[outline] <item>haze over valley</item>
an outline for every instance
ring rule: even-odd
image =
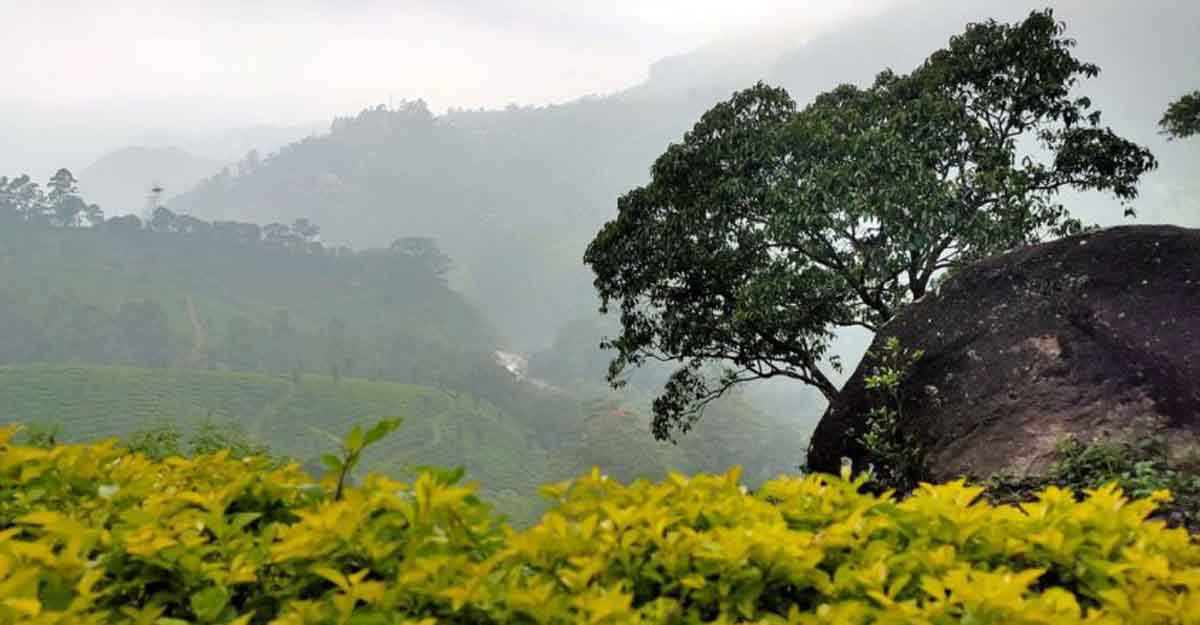
[[[1018,22],[1046,2],[731,3],[618,3],[571,6],[554,2],[338,3],[312,2],[208,3],[203,7],[131,2],[114,11],[62,2],[24,3],[5,9],[6,20],[33,25],[0,43],[0,55],[23,60],[0,97],[0,174],[43,182],[65,167],[82,207],[53,229],[7,223],[0,239],[0,385],[8,398],[0,417],[60,427],[65,439],[129,434],[168,423],[185,430],[206,419],[231,424],[280,453],[313,463],[324,441],[343,435],[354,419],[403,408],[411,437],[371,458],[379,467],[424,464],[464,465],[519,519],[535,518],[534,487],[600,465],[626,478],[663,476],[668,470],[715,471],[740,463],[754,481],[799,468],[827,397],[785,375],[737,387],[710,407],[696,429],[671,445],[651,439],[651,414],[672,367],[654,364],[621,373],[630,384],[614,390],[604,378],[615,352],[598,346],[623,332],[618,314],[600,315],[594,270],[581,261],[589,244],[617,214],[617,198],[650,181],[652,163],[714,107],[759,82],[783,88],[800,108],[844,82],[867,88],[881,70],[909,73],[971,22]],[[1169,140],[1158,126],[1166,106],[1192,88],[1200,70],[1194,39],[1200,8],[1185,2],[1076,1],[1050,2],[1077,54],[1102,70],[1078,86],[1103,112],[1103,125],[1154,153],[1158,165],[1141,175],[1131,217],[1111,194],[1063,188],[1060,199],[1082,221],[1103,226],[1156,223],[1200,228],[1200,152],[1195,141]],[[874,335],[862,328],[840,327],[823,362],[841,358],[842,370],[828,373],[838,385],[851,374]]]
[[[0,625],[1013,625],[1197,625],[1200,606],[1200,2],[1108,0],[204,0],[0,0],[0,286]]]

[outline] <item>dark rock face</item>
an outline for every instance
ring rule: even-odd
[[[898,336],[905,348],[926,350],[905,385],[905,428],[913,428],[927,451],[931,477],[939,481],[965,475],[981,477],[1003,470],[1018,475],[1038,475],[1051,463],[1055,445],[1068,435],[1084,441],[1165,433],[1172,455],[1192,453],[1200,439],[1200,231],[1167,226],[1133,226],[1114,228],[1034,246],[984,260],[957,273],[937,291],[909,307],[879,332],[873,350],[888,336]],[[865,454],[857,440],[874,399],[863,387],[874,362],[866,358],[846,384],[842,398],[825,413],[812,438],[807,461],[811,469],[836,473],[844,456],[863,466]]]

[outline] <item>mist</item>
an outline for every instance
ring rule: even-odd
[[[909,72],[971,21],[1019,19],[1047,2],[866,1],[853,3],[743,2],[476,2],[292,1],[100,4],[58,1],[7,2],[1,15],[13,28],[0,41],[0,57],[14,59],[0,94],[0,175],[27,174],[42,183],[61,167],[75,172],[83,201],[97,204],[108,217],[137,216],[149,223],[160,206],[187,225],[163,225],[171,233],[227,230],[226,246],[246,233],[302,257],[315,248],[338,261],[297,260],[315,277],[305,292],[301,277],[265,258],[228,254],[254,266],[261,284],[239,283],[237,270],[206,259],[203,250],[147,242],[94,244],[100,255],[58,260],[64,268],[94,264],[128,276],[133,309],[104,292],[103,278],[56,285],[36,298],[37,308],[13,314],[32,325],[59,318],[83,337],[85,326],[107,328],[56,351],[24,341],[10,351],[28,359],[91,360],[290,375],[364,376],[475,394],[506,414],[578,411],[579,399],[615,401],[603,378],[609,357],[597,344],[620,330],[614,318],[600,317],[592,273],[580,262],[586,245],[616,212],[616,198],[648,180],[650,165],[711,107],[759,81],[784,87],[801,107],[841,83],[867,85],[882,69]],[[1109,197],[1082,192],[1062,196],[1074,214],[1094,224],[1163,223],[1200,227],[1200,144],[1164,138],[1157,124],[1168,103],[1194,87],[1200,64],[1194,48],[1200,4],[1069,0],[1049,3],[1078,43],[1077,55],[1102,67],[1100,76],[1077,87],[1102,109],[1104,124],[1153,150],[1161,166],[1143,178],[1132,219]],[[798,441],[756,468],[761,473],[786,469],[825,406],[818,392],[792,381],[747,386],[724,413],[751,415],[762,428],[787,427]],[[621,395],[642,421],[666,372],[652,368],[635,375],[633,395]],[[848,366],[832,378],[842,383],[873,338],[868,332],[840,331],[833,350]],[[127,325],[151,317],[163,327],[151,350],[117,349]],[[498,350],[519,391],[491,378]],[[548,450],[579,434],[575,424],[541,442]],[[235,346],[249,335],[269,337],[241,356]],[[593,402],[588,410],[624,415],[624,409]],[[14,288],[6,296],[12,312],[27,293]],[[164,309],[140,308],[161,289]],[[321,299],[327,294],[348,305],[348,313]],[[732,434],[715,423],[709,441]],[[427,370],[414,353],[440,360]],[[531,389],[558,395],[534,400]],[[291,284],[275,293],[262,284]]]

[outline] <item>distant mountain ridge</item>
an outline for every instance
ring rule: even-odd
[[[729,59],[745,46],[712,46],[656,63],[646,83],[609,96],[585,98],[561,105],[433,114],[416,101],[393,110],[371,109],[335,123],[329,133],[301,140],[227,175],[211,178],[175,200],[175,207],[200,215],[284,221],[303,215],[327,224],[330,239],[373,245],[403,229],[435,237],[459,263],[456,284],[525,352],[547,345],[560,324],[595,311],[589,276],[579,261],[587,241],[614,212],[616,197],[647,179],[649,165],[709,107],[759,78],[786,87],[801,106],[818,93],[844,82],[866,83],[885,67],[907,72],[970,22],[987,18],[1014,19],[1043,3],[990,1],[968,5],[942,1],[930,3],[903,3],[879,15],[850,23],[788,48],[774,41],[756,54]],[[1150,221],[1200,220],[1198,207],[1179,203],[1184,194],[1156,190],[1193,183],[1195,146],[1167,146],[1154,125],[1170,98],[1191,85],[1172,85],[1163,76],[1198,75],[1200,62],[1180,51],[1193,45],[1187,27],[1200,22],[1200,9],[1173,2],[1143,8],[1120,2],[1071,2],[1056,3],[1082,58],[1098,61],[1104,72],[1083,87],[1120,132],[1172,155],[1148,181],[1138,210]],[[1103,199],[1084,197],[1069,200],[1082,217],[1110,225],[1120,223],[1121,211]],[[1127,25],[1162,35],[1152,39],[1121,36]],[[509,286],[535,283],[542,298]],[[1145,82],[1145,88],[1129,89],[1134,80]]]
[[[161,186],[167,197],[190,189],[198,182],[218,170],[224,163],[212,159],[196,156],[174,146],[160,147],[130,146],[106,154],[78,173],[80,194],[101,205],[108,215],[141,214],[152,186]]]

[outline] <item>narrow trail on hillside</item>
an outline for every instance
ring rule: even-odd
[[[424,418],[424,422],[428,424],[432,434],[432,440],[425,444],[421,444],[411,448],[403,444],[398,445],[399,451],[413,453],[425,450],[437,450],[446,438],[441,426],[444,417],[452,417],[455,412],[456,405],[451,397],[447,394],[448,402],[444,409]],[[392,460],[379,463],[374,470],[386,472],[390,470],[403,471],[407,469],[410,463],[406,458],[397,458]]]
[[[200,322],[198,314],[191,295],[185,295],[185,305],[188,317],[193,329],[193,346],[194,352],[193,357],[196,362],[203,362],[207,360],[207,336],[202,324]]]

